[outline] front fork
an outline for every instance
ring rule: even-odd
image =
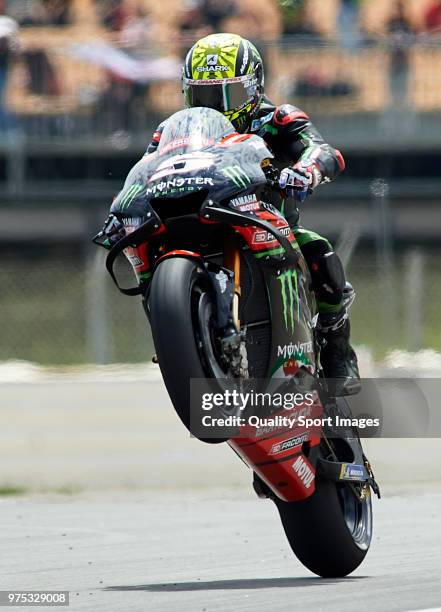
[[[233,237],[228,237],[225,242],[224,247],[224,258],[223,265],[234,273],[234,291],[232,307],[232,314],[234,323],[238,332],[240,332],[240,327],[239,308],[241,292],[240,263],[241,263],[240,252],[237,242]]]
[[[225,239],[223,264],[225,268],[233,273],[233,292],[231,308],[232,325],[225,332],[221,341],[222,347],[222,352],[227,356],[233,375],[238,378],[249,378],[247,351],[245,338],[246,336],[246,331],[241,331],[240,319],[241,275],[241,264],[240,247],[234,236],[230,236]]]

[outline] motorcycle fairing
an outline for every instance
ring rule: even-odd
[[[160,197],[171,199],[178,198],[185,194],[208,189],[213,200],[220,202],[237,195],[239,190],[262,189],[266,184],[266,178],[261,166],[264,159],[269,159],[273,157],[261,138],[253,135],[245,141],[240,141],[227,147],[219,143],[203,150],[164,158],[157,153],[146,155],[134,166],[128,175],[122,190],[113,201],[110,212],[118,216],[145,216],[151,209],[150,200]]]
[[[315,313],[309,290],[309,274],[291,230],[281,213],[261,200],[262,191],[266,185],[266,178],[261,166],[262,161],[272,155],[257,135],[228,144],[216,144],[204,150],[178,156],[149,155],[135,165],[128,177],[124,188],[112,205],[112,213],[125,221],[127,233],[133,231],[132,224],[157,216],[154,207],[158,201],[176,200],[182,196],[178,181],[188,181],[184,184],[193,191],[206,190],[205,200],[199,211],[199,217],[202,222],[227,223],[241,235],[253,254],[263,266],[263,272],[274,321],[271,339],[271,356],[268,375],[275,378],[284,378],[294,375],[301,367],[313,373],[315,366],[315,357],[311,334],[311,321]],[[133,264],[139,281],[151,278],[147,236],[145,245],[127,245],[125,254]],[[156,233],[167,230],[161,220],[156,225]],[[303,308],[299,307],[303,298]]]

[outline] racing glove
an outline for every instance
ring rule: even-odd
[[[306,198],[322,180],[322,174],[318,165],[314,160],[306,159],[298,162],[292,167],[285,168],[281,171],[279,179],[279,186],[286,191],[287,197],[293,197],[299,201],[304,201]]]

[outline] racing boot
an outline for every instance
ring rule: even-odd
[[[320,353],[320,360],[326,379],[329,379],[329,388],[334,397],[357,394],[361,389],[360,377],[356,355],[349,342],[350,334],[350,325],[346,309],[338,313],[320,313],[319,318],[319,325],[318,330],[322,345]]]

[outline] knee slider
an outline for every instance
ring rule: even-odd
[[[310,267],[313,289],[318,299],[324,302],[337,305],[342,302],[346,281],[343,266],[339,257],[335,252],[331,251],[312,259],[310,263]]]

